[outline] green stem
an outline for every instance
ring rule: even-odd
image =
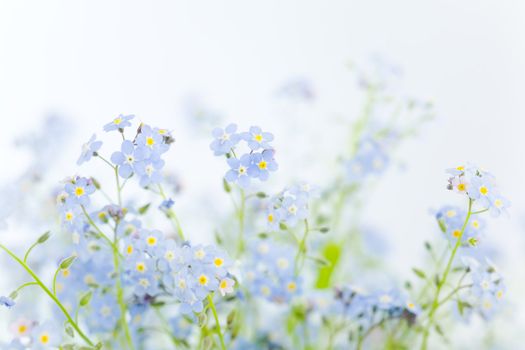
[[[23,289],[28,286],[34,285],[38,285],[38,283],[36,282],[27,282],[23,284],[19,287],[12,293],[10,294],[17,294]]]
[[[240,199],[241,197],[238,213],[239,228],[238,245],[238,249],[237,256],[240,256],[243,252],[245,248],[244,236],[244,232],[245,210],[245,202],[246,198],[245,193],[243,189],[240,189]]]
[[[40,287],[55,303],[60,309],[70,323],[84,341],[91,346],[94,346],[94,344],[82,331],[77,324],[72,318],[66,309],[63,305],[58,299],[44,284],[30,267],[13,253],[6,247],[0,243],[0,248],[6,252],[17,262],[25,269],[28,274],[32,276],[35,281]]]
[[[213,296],[210,292],[207,297],[211,309],[216,323],[216,333],[218,334],[220,341],[222,350],[226,350],[224,339],[221,328],[217,313],[213,300]]]
[[[29,255],[33,248],[37,246],[39,244],[41,244],[37,241],[31,245],[24,256],[23,262],[26,263],[27,263],[27,260]]]
[[[461,244],[461,240],[471,215],[472,215],[472,199],[469,198],[468,211],[463,225],[460,234],[454,247],[451,254],[443,274],[443,278],[439,281],[434,299],[432,305],[432,307],[429,313],[428,322],[423,334],[423,339],[421,347],[422,350],[427,350],[428,337],[430,332],[430,328],[433,323],[433,317],[435,313],[440,305],[439,300],[440,293],[442,288],[445,284],[452,265],[453,261],[458,250]]]
[[[115,166],[114,168],[116,183],[117,191],[117,195],[119,207],[122,207],[121,188],[120,185],[120,181],[118,171],[118,166]]]
[[[307,219],[304,220],[305,226],[305,228],[303,237],[299,245],[298,251],[295,258],[295,275],[297,276],[299,273],[302,266],[301,265],[300,267],[302,258],[306,252],[306,240],[308,235],[309,229],[309,227]]]
[[[130,349],[134,349],[134,348],[128,324],[126,319],[127,309],[126,305],[124,301],[124,295],[122,286],[121,282],[121,278],[119,262],[119,253],[115,242],[113,249],[113,256],[115,268],[117,275],[116,280],[117,300],[120,308],[121,314],[121,324],[125,332],[126,339],[128,343]]]
[[[105,235],[92,219],[83,205],[81,205],[81,208],[88,222],[96,231],[108,244],[111,248],[118,251],[115,244]]]
[[[129,329],[126,319],[126,306],[124,302],[123,295],[123,290],[121,284],[120,274],[119,259],[120,255],[117,244],[116,226],[115,229],[115,233],[113,242],[106,236],[94,222],[90,216],[87,212],[84,206],[81,206],[83,212],[87,219],[89,223],[97,232],[100,236],[106,240],[112,249],[113,256],[115,268],[117,275],[116,282],[117,296],[117,300],[120,307],[121,313],[121,323],[126,335],[126,338],[131,349],[133,349],[133,346]]]
[[[178,234],[182,241],[184,241],[185,237],[179,220],[174,211],[170,208],[168,209],[167,210],[167,215],[172,221],[175,225]],[[162,185],[158,184],[159,192],[159,193],[163,199],[163,200],[167,200],[167,197],[162,187]]]

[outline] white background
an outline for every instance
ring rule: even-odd
[[[433,98],[439,117],[425,128],[418,138],[405,144],[396,155],[408,166],[405,171],[391,170],[372,194],[367,216],[374,225],[389,233],[393,251],[391,264],[405,275],[420,257],[421,242],[437,234],[427,209],[447,203],[461,203],[456,196],[446,191],[444,169],[470,160],[492,171],[512,203],[511,218],[491,222],[488,242],[499,249],[497,261],[507,278],[510,302],[515,311],[507,314],[501,326],[501,334],[515,334],[513,323],[524,324],[523,282],[525,207],[524,169],[525,3],[518,1],[473,1],[415,1],[263,1],[1,1],[0,6],[0,180],[11,181],[25,169],[28,156],[12,147],[13,138],[37,127],[44,116],[54,112],[74,120],[71,141],[60,151],[61,167],[54,170],[57,179],[80,171],[75,165],[79,147],[95,130],[102,137],[101,126],[120,113],[134,113],[146,122],[172,129],[178,139],[167,166],[179,173],[188,189],[178,203],[181,217],[196,236],[207,236],[213,223],[202,219],[203,215],[219,211],[222,203],[195,204],[194,198],[218,197],[224,164],[209,153],[206,135],[194,131],[183,112],[183,98],[196,93],[225,116],[222,122],[231,121],[246,127],[255,123],[275,133],[281,166],[280,172],[268,186],[275,189],[290,180],[300,178],[322,182],[328,170],[322,160],[326,152],[338,153],[338,146],[331,137],[334,120],[354,118],[361,101],[351,88],[353,81],[345,65],[350,60],[362,60],[377,51],[403,66],[405,89],[416,95]],[[308,108],[283,106],[274,99],[275,88],[295,76],[306,76],[313,82],[318,98]],[[11,229],[0,234],[2,241],[10,240]],[[311,167],[305,167],[305,159],[310,160]]]

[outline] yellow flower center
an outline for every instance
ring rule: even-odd
[[[77,187],[76,187],[74,192],[77,197],[78,197],[82,196],[85,192],[84,188],[79,186]]]
[[[140,262],[136,264],[136,270],[140,272],[144,272],[146,271],[146,267],[144,263]]]
[[[167,251],[165,254],[165,256],[166,260],[171,261],[175,258],[175,255],[173,251]]]
[[[223,265],[224,261],[222,258],[218,257],[214,259],[214,265],[217,267],[221,267]]]
[[[50,338],[48,334],[46,333],[44,334],[42,334],[39,339],[42,344],[47,344],[49,342]]]
[[[262,286],[261,289],[261,293],[265,296],[266,296],[270,295],[271,291],[269,287],[267,286]]]
[[[503,201],[499,199],[496,199],[494,202],[495,207],[500,208],[503,206]]]
[[[62,270],[62,275],[65,277],[69,277],[70,275],[70,271],[69,269],[66,269]]]
[[[475,220],[472,222],[472,227],[476,228],[477,230],[479,227],[480,226],[479,221]]]
[[[457,229],[452,232],[453,237],[458,238],[461,236],[461,230]]]
[[[240,166],[238,170],[239,174],[245,174],[247,169],[245,168],[247,167],[241,166]]]
[[[267,218],[267,219],[271,224],[274,220],[274,218],[273,214],[269,214]]]
[[[228,284],[226,280],[222,280],[220,284],[220,288],[223,289],[227,288]]]
[[[113,122],[114,122],[114,124],[118,125],[122,122],[122,118],[118,117],[116,118],[115,118]]]
[[[466,184],[462,183],[459,183],[457,186],[458,191],[462,191],[462,192],[466,190]]]
[[[296,283],[294,282],[289,282],[287,285],[287,287],[288,291],[293,292],[295,292],[297,288]]]
[[[199,276],[198,281],[200,285],[205,286],[208,284],[208,277],[205,275],[203,274]]]
[[[486,196],[487,195],[489,191],[487,187],[483,186],[482,185],[479,189],[479,191],[482,195]]]
[[[134,249],[132,245],[128,245],[126,249],[126,253],[129,255],[131,255],[133,253]]]
[[[18,329],[18,333],[22,335],[23,334],[25,334],[28,329],[28,327],[24,324],[20,324],[22,325],[19,325]]]
[[[154,139],[152,138],[154,137],[147,137],[146,140],[146,144],[150,147],[154,145],[155,143]]]
[[[266,169],[267,167],[267,162],[263,160],[262,160],[258,163],[258,167],[261,169]]]
[[[260,143],[261,142],[263,141],[263,136],[261,134],[258,134],[254,135],[254,140]]]
[[[446,214],[448,218],[449,217],[450,218],[455,216],[456,215],[456,211],[454,210],[448,210]]]
[[[73,218],[74,216],[72,212],[66,212],[65,217],[66,220],[69,221],[73,220]]]
[[[150,236],[147,239],[147,243],[149,246],[153,246],[156,245],[157,241],[156,237]]]
[[[456,170],[460,171],[464,171],[465,167],[463,166],[459,166],[455,168],[457,169]]]

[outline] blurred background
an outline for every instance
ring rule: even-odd
[[[227,167],[209,151],[211,128],[233,122],[245,129],[254,124],[274,133],[280,170],[266,185],[267,191],[274,192],[291,181],[306,180],[321,186],[330,177],[349,124],[358,117],[364,101],[356,79],[357,67],[386,66],[395,79],[389,86],[402,94],[432,100],[435,107],[435,118],[420,128],[418,135],[396,149],[394,164],[370,193],[364,213],[367,221],[384,234],[393,280],[402,280],[423,257],[422,242],[436,236],[435,221],[428,212],[444,204],[463,204],[458,196],[446,190],[446,168],[470,161],[494,172],[502,191],[512,202],[510,217],[491,220],[486,245],[493,249],[493,259],[501,269],[508,285],[509,308],[495,320],[493,330],[501,348],[519,348],[520,329],[525,328],[525,278],[524,267],[525,189],[524,181],[525,119],[525,3],[514,1],[425,1],[356,1],[267,1],[151,1],[1,1],[0,6],[0,187],[0,221],[12,211],[24,213],[8,216],[6,229],[0,232],[0,241],[11,245],[26,244],[47,229],[45,221],[38,221],[43,211],[29,183],[36,172],[42,180],[42,187],[34,191],[51,191],[65,175],[94,173],[96,165],[75,166],[82,145],[95,131],[106,143],[102,151],[111,152],[120,142],[103,134],[102,126],[120,114],[135,114],[139,120],[172,130],[177,141],[167,157],[167,169],[178,177],[184,191],[176,198],[178,214],[191,236],[204,241],[213,235],[214,220],[224,212],[221,178]],[[466,348],[478,325],[474,324],[458,335]],[[0,288],[10,282],[1,280]]]

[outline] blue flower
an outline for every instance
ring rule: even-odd
[[[135,169],[136,173],[140,178],[139,182],[141,187],[146,187],[152,184],[159,184],[162,180],[162,175],[160,171],[164,166],[165,162],[158,156],[153,156],[146,160],[139,162],[135,165]]]
[[[347,171],[347,178],[350,183],[355,183],[363,180],[369,176],[381,174],[387,168],[389,161],[389,157],[383,144],[369,137],[364,137],[357,146],[358,147],[355,155],[349,160],[344,163]]]
[[[225,129],[219,128],[215,128],[212,132],[214,139],[210,145],[210,149],[214,151],[214,155],[218,156],[226,154],[230,152],[235,146],[241,138],[239,134],[236,134],[237,126],[236,124],[229,124]]]
[[[77,161],[77,165],[80,165],[85,162],[89,161],[94,154],[99,150],[102,144],[102,141],[97,141],[96,138],[96,134],[93,134],[89,140],[88,141],[88,142],[82,145],[82,151],[80,156],[78,160]]]
[[[80,205],[87,206],[89,203],[89,195],[95,192],[95,187],[92,180],[87,178],[81,177],[77,177],[65,184],[65,190],[68,195],[66,202],[71,205]]]
[[[147,125],[142,125],[140,129],[140,133],[136,136],[136,143],[137,147],[141,150],[146,158],[158,158],[161,154],[166,152],[169,148],[169,145],[165,143],[163,135],[158,132]]]
[[[272,147],[268,143],[274,140],[273,134],[267,132],[263,132],[260,127],[254,126],[249,128],[249,132],[244,132],[241,137],[246,141],[251,150],[257,150],[261,148],[264,149],[268,149]]]
[[[114,152],[111,156],[111,161],[116,165],[118,165],[118,171],[120,176],[124,178],[128,178],[132,175],[135,170],[136,164],[144,159],[145,159],[146,151],[142,148],[136,148],[132,142],[128,140],[124,140],[121,146],[121,151]]]
[[[165,212],[173,207],[174,203],[175,203],[173,199],[169,198],[167,200],[163,200],[159,207],[160,210],[164,212]]]
[[[114,130],[122,130],[126,127],[132,126],[131,125],[130,119],[131,120],[136,116],[132,115],[127,115],[127,116],[120,114],[120,115],[104,126],[104,131],[108,132]]]
[[[244,154],[240,159],[234,158],[229,158],[227,161],[231,169],[226,173],[225,177],[226,181],[232,183],[236,183],[242,188],[247,188],[250,184],[250,176],[248,171],[252,164],[252,157],[248,154]]]
[[[458,193],[467,195],[481,210],[485,209],[490,211],[493,216],[498,216],[502,213],[505,213],[510,203],[506,198],[501,195],[496,185],[495,180],[493,175],[473,165],[459,166],[455,168],[447,169],[447,172],[453,176],[448,179],[448,189],[453,190]]]
[[[8,308],[9,308],[13,307],[16,303],[14,300],[8,297],[4,296],[0,296],[0,305],[4,306]]]
[[[46,322],[40,325],[39,325],[32,329],[31,334],[31,338],[34,340],[31,344],[31,349],[40,350],[45,350],[51,348],[56,347],[60,344],[62,339],[60,337],[57,325],[51,322]]]
[[[262,181],[266,181],[269,176],[269,171],[275,171],[279,168],[274,158],[274,151],[269,149],[265,149],[262,153],[253,153],[251,156],[251,164],[248,170],[250,177],[258,178]]]
[[[120,317],[120,309],[116,298],[113,294],[97,292],[93,294],[90,305],[91,312],[87,318],[87,322],[90,326],[90,330],[94,332],[110,332],[114,329],[118,322]]]

